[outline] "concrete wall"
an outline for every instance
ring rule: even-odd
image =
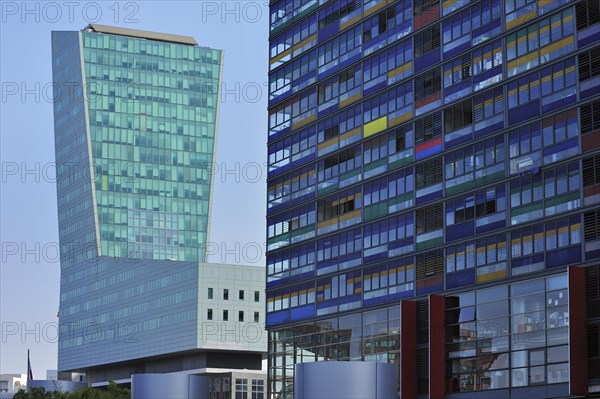
[[[397,370],[395,365],[386,363],[364,362],[345,362],[323,361],[324,362],[301,363],[295,365],[294,398],[309,399],[329,399],[333,398],[360,399],[368,398],[373,399],[397,399]]]
[[[197,399],[208,398],[208,379],[205,377],[192,375],[178,374],[135,374],[131,376],[132,399]]]

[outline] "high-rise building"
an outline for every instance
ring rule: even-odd
[[[295,364],[326,360],[382,361],[398,364],[401,398],[538,398],[565,397],[600,390],[600,183],[600,8],[598,0],[277,0],[270,3],[270,34],[267,241],[267,328],[269,332],[269,394],[292,396]]]
[[[206,247],[210,221],[212,179],[211,166],[214,159],[222,68],[222,51],[199,46],[193,38],[91,24],[81,31],[52,32],[56,161],[59,169],[57,183],[61,271],[58,368],[60,372],[85,372],[87,381],[93,383],[126,380],[134,373],[155,373],[194,370],[198,373],[213,368],[222,372],[236,368],[261,370],[266,344],[265,334],[256,334],[265,320],[261,305],[264,300],[264,271],[253,267],[206,264]],[[216,297],[231,289],[231,299]],[[214,289],[215,298],[208,298],[208,291]],[[245,301],[237,297],[246,291]]]

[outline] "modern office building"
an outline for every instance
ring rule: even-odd
[[[263,370],[266,348],[264,329],[264,270],[249,266],[205,264],[210,217],[212,180],[211,165],[214,159],[222,68],[222,51],[199,46],[193,38],[91,24],[81,31],[52,32],[56,158],[58,168],[57,189],[61,261],[58,372],[84,372],[88,382],[99,385],[109,380],[127,382],[132,374],[179,372],[224,372],[231,369]]]
[[[398,394],[403,398],[565,398],[600,391],[600,20],[599,0],[279,0],[270,2],[270,35],[267,241],[267,328],[269,332],[269,397],[293,395],[294,364],[326,360],[390,362],[398,365]]]

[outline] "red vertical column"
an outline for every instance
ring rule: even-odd
[[[417,375],[416,370],[417,366],[416,361],[416,351],[417,341],[416,336],[417,332],[416,315],[416,302],[412,301],[401,301],[401,356],[400,391],[402,399],[415,399],[416,395]]]
[[[587,395],[587,366],[586,343],[586,311],[585,288],[585,270],[580,267],[569,267],[568,272],[569,304],[569,332],[570,368],[569,389],[571,395]]]
[[[436,295],[430,295],[429,298],[429,395],[430,399],[443,399],[445,394],[445,361],[446,357],[445,348],[445,337],[444,330],[445,320],[445,297]]]

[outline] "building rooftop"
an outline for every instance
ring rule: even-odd
[[[93,32],[139,38],[187,45],[196,46],[199,45],[193,37],[177,35],[140,30],[130,29],[97,24],[89,24],[83,31],[93,31]]]

